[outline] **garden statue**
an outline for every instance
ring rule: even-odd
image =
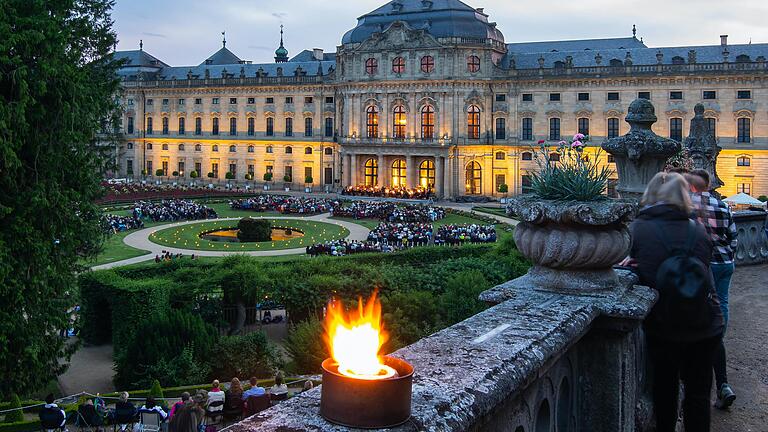
[[[722,149],[718,144],[714,132],[709,126],[707,119],[704,116],[704,105],[700,103],[694,107],[695,116],[691,121],[689,137],[684,140],[684,146],[688,149],[693,165],[693,169],[701,169],[707,171],[710,175],[711,181],[709,188],[712,192],[724,184],[717,174],[716,167],[717,157]]]
[[[617,190],[621,197],[634,199],[639,201],[648,183],[654,175],[663,170],[668,159],[679,152],[682,144],[674,140],[660,137],[653,132],[651,127],[657,120],[654,108],[650,101],[643,99],[637,99],[631,103],[625,121],[630,124],[631,129],[626,135],[610,139],[603,143],[602,148],[615,157],[618,176],[618,183]]]

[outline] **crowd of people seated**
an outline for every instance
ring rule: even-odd
[[[427,246],[430,242],[433,235],[433,228],[431,223],[426,223],[413,222],[409,223],[381,223],[373,230],[369,233],[367,241],[374,243],[381,243],[386,244],[397,249],[404,249],[409,247],[422,246]]]
[[[235,210],[247,210],[259,212],[275,211],[284,214],[316,214],[329,212],[338,203],[328,199],[283,196],[277,195],[268,195],[258,195],[250,198],[234,200],[230,202],[230,207]]]
[[[314,244],[306,248],[306,253],[313,257],[322,255],[337,256],[342,256],[367,252],[393,252],[395,248],[384,243],[367,241],[363,242],[357,241],[352,241],[339,240],[320,244]]]
[[[409,205],[399,206],[394,203],[382,202],[354,201],[345,203],[339,203],[332,208],[332,216],[339,217],[344,217],[356,219],[377,219],[383,222],[433,222],[445,217],[445,209],[440,207],[421,205]]]
[[[103,182],[102,185],[105,191],[105,195],[98,201],[102,203],[132,201],[152,199],[171,199],[201,197],[220,196],[231,196],[234,194],[247,193],[247,190],[238,186],[232,187],[223,186],[219,185],[212,188],[208,186],[207,181],[200,181],[198,186],[193,186],[169,183],[162,184],[158,185],[150,182],[144,183],[137,182],[127,183],[115,183]]]
[[[104,217],[104,221],[105,231],[115,233],[136,229],[140,229],[144,227],[144,224],[142,220],[133,216],[121,216],[110,214],[106,214]]]
[[[341,194],[351,196],[362,196],[371,197],[394,198],[405,199],[428,200],[434,196],[431,189],[424,188],[420,187],[411,189],[404,187],[387,187],[365,186],[351,186],[344,188]]]
[[[497,237],[496,230],[494,225],[482,225],[473,224],[469,225],[446,225],[439,227],[434,236],[434,245],[458,245],[464,243],[491,243],[496,242]]]
[[[141,220],[145,219],[155,222],[171,222],[189,220],[214,219],[218,217],[214,209],[190,200],[164,200],[159,202],[154,202],[140,201],[134,204],[133,217]]]
[[[112,425],[111,429],[117,432],[131,432],[139,430],[160,430],[172,432],[198,432],[208,425],[233,422],[261,411],[289,398],[289,388],[281,371],[275,376],[274,385],[266,389],[260,386],[255,376],[249,379],[250,386],[246,391],[238,378],[233,378],[227,390],[218,380],[214,380],[209,391],[199,390],[193,395],[188,392],[181,393],[180,400],[168,406],[166,399],[158,400],[151,396],[145,399],[143,404],[139,407],[131,401],[129,393],[121,392],[116,399],[113,408],[108,409],[104,399],[100,396],[87,398],[79,407],[77,411],[68,415],[55,401],[53,394],[49,394],[45,399],[45,404],[39,412],[42,430],[64,432],[68,422],[73,423],[80,429],[98,429],[107,424]],[[303,388],[300,392],[314,388],[311,380],[301,383]]]

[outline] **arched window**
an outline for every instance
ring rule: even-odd
[[[506,156],[504,152],[500,151],[495,153],[495,159],[498,160],[505,160]]]
[[[480,109],[476,105],[472,105],[468,108],[467,115],[467,137],[470,139],[480,139]]]
[[[327,155],[333,155],[333,149],[329,147],[326,147],[324,150],[324,154]]]
[[[231,153],[235,153],[237,149],[236,146],[237,145],[230,145],[229,148],[229,152]]]
[[[266,153],[270,153],[269,154],[273,153],[273,147],[271,146],[267,146],[266,149]]]
[[[425,56],[421,58],[421,71],[425,73],[432,73],[434,70],[435,65],[434,58],[431,56]]]
[[[219,148],[218,150],[218,145],[213,145],[212,148],[212,152],[218,152]]]
[[[578,124],[578,133],[580,133],[586,136],[589,136],[590,126],[590,119],[588,118],[579,118],[577,122]]]
[[[313,151],[312,147],[305,147],[304,152],[305,150],[305,155],[310,155],[314,152]]]
[[[737,158],[737,166],[742,167],[747,167],[751,166],[751,160],[749,157],[743,156]]]
[[[419,167],[419,186],[423,188],[430,189],[434,188],[435,184],[435,166],[434,161],[430,160],[424,160]]]
[[[249,145],[247,149],[247,152],[250,153],[254,153],[255,151],[255,147],[253,145]]]
[[[378,162],[375,158],[371,158],[366,161],[364,166],[365,172],[364,176],[365,186],[376,186],[378,183]]]
[[[292,154],[292,147],[288,146],[285,149],[285,154]]]
[[[737,143],[751,143],[751,123],[750,119],[746,117],[742,117],[737,119]]]
[[[201,144],[196,144],[194,148],[194,151],[198,152],[202,151],[202,147]]]
[[[475,161],[472,161],[467,164],[466,168],[465,177],[466,178],[465,185],[465,190],[467,195],[477,195],[482,193],[482,169],[479,163]]]
[[[403,57],[396,57],[392,62],[392,69],[393,73],[400,74],[404,73],[405,71],[405,61]]]
[[[435,112],[434,108],[430,105],[426,105],[422,108],[421,115],[421,134],[423,140],[430,140],[434,139],[435,119]]]
[[[393,114],[393,137],[396,139],[404,139],[406,134],[406,129],[407,121],[405,108],[401,105],[397,105],[394,109]]]
[[[367,138],[378,138],[379,134],[378,131],[379,117],[378,108],[372,105],[367,108],[366,113],[366,118]]]
[[[183,151],[185,150],[185,146],[183,143],[178,145],[178,149],[179,151]]]
[[[532,153],[530,152],[523,152],[521,155],[521,159],[524,161],[531,161],[532,159]]]
[[[146,146],[146,150],[152,150],[153,148],[153,147],[152,143],[147,143]]]
[[[393,187],[407,187],[407,178],[406,161],[403,159],[398,159],[393,162],[392,167],[392,179],[391,177]]]
[[[476,73],[480,71],[480,58],[477,56],[473,55],[468,58],[467,63],[468,71],[471,73]]]
[[[377,73],[378,67],[378,61],[374,58],[368,58],[365,62],[365,73],[369,75],[374,75]]]
[[[166,143],[162,144],[162,150],[166,151],[170,149],[169,148],[168,144],[164,144]]]

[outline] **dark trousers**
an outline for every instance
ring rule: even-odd
[[[713,374],[713,365],[716,349],[721,340],[721,335],[712,338],[691,342],[670,341],[648,336],[649,358],[653,368],[653,400],[657,423],[657,432],[674,432],[678,417],[678,405],[680,384],[681,380],[684,388],[683,408],[685,431],[710,432],[710,398]]]

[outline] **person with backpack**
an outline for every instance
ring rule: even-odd
[[[703,170],[695,170],[686,176],[691,188],[691,197],[694,214],[707,230],[713,245],[713,251],[710,266],[714,279],[714,283],[724,320],[724,337],[729,319],[729,291],[732,277],[735,269],[734,260],[734,250],[736,249],[738,232],[728,205],[710,193],[709,188],[711,181],[709,173]],[[736,395],[728,382],[726,363],[726,352],[725,345],[721,342],[716,351],[714,363],[714,370],[717,400],[715,406],[720,409],[728,409],[735,401]]]
[[[689,217],[692,211],[688,184],[680,174],[662,172],[653,177],[647,188],[641,202],[642,208],[630,228],[632,239],[630,256],[635,264],[640,284],[658,291],[658,300],[650,312],[644,324],[648,345],[648,355],[652,368],[652,393],[658,432],[674,432],[677,424],[680,380],[684,387],[683,414],[685,429],[691,431],[706,432],[710,430],[710,399],[715,351],[720,342],[724,326],[723,319],[709,266],[712,253],[711,241],[704,227]]]

